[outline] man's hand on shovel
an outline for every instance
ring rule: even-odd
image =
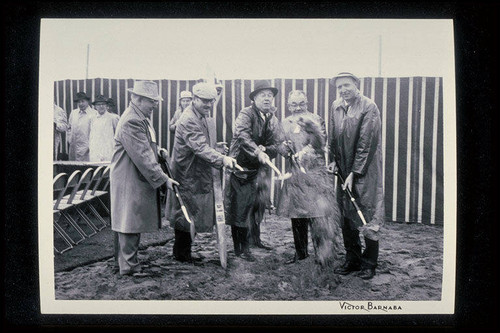
[[[354,177],[353,173],[351,172],[347,177],[342,185],[342,188],[345,192],[346,190],[346,188],[350,191],[352,192],[353,176]]]
[[[167,188],[172,191],[174,191],[174,185],[177,186],[181,185],[176,181],[168,176],[168,178],[166,184]],[[164,148],[159,148],[158,154],[159,152],[160,159],[163,159],[163,161],[168,161],[168,151]]]
[[[233,158],[225,156],[224,161],[223,160],[224,167],[231,169],[235,168],[241,171],[244,171],[243,167],[242,167],[236,163],[238,162]],[[226,142],[218,142],[216,143],[216,147],[215,149],[219,152],[224,155],[228,155],[229,149],[227,146]]]

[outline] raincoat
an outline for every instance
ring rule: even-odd
[[[196,232],[212,232],[215,221],[215,214],[212,168],[222,169],[224,155],[218,152],[211,145],[206,120],[191,104],[182,113],[177,124],[171,161],[172,178],[180,183],[179,192],[194,223]],[[190,231],[189,224],[182,213],[180,205],[173,192],[169,190],[167,194],[167,200],[166,215],[172,227],[178,230],[188,232]]]
[[[106,111],[101,115],[98,113],[90,119],[89,151],[89,161],[111,161],[113,153],[114,141],[114,134],[119,120],[119,116]]]
[[[68,142],[70,144],[69,151],[69,161],[89,161],[89,146],[90,124],[90,119],[98,112],[89,106],[83,111],[78,108],[71,111],[69,118],[69,127],[67,132]]]
[[[348,109],[341,98],[333,102],[330,118],[330,131],[331,135],[330,150],[330,159],[335,159],[344,179],[352,172],[354,172],[353,193],[369,227],[376,231],[384,223],[384,204],[382,158],[381,121],[379,109],[372,100],[358,93],[358,95]],[[357,226],[362,226],[362,222],[345,192],[338,186],[337,197],[340,205],[343,209],[343,215],[355,222]],[[377,235],[369,238],[377,240]]]
[[[276,211],[278,215],[293,218],[310,218],[323,217],[338,212],[333,191],[333,180],[326,171],[325,151],[326,133],[324,120],[319,116],[307,111],[302,111],[291,115],[282,122],[285,139],[292,141],[293,150],[297,153],[302,151],[303,153],[300,163],[307,173],[302,173],[298,167],[287,157],[287,172],[292,172],[292,177],[284,181]],[[321,144],[314,148],[311,144],[314,135],[320,136]],[[279,150],[283,155],[282,145]]]
[[[134,104],[130,103],[118,122],[116,130],[114,152],[111,162],[110,173],[111,218],[112,230],[123,233],[138,233],[158,231],[161,226],[159,191],[160,186],[167,182],[168,177],[163,171],[158,161],[156,138],[154,130],[145,116]]]
[[[245,171],[226,171],[225,178],[225,210],[226,224],[247,228],[247,217],[251,212],[256,211],[258,215],[263,214],[268,198],[270,168],[259,163],[257,156],[259,144],[265,147],[265,153],[272,159],[276,157],[278,146],[282,141],[282,131],[280,123],[274,114],[276,110],[275,108],[263,119],[258,109],[253,105],[240,110],[235,122],[235,129],[228,156],[235,158],[238,164],[243,167]]]
[[[57,160],[57,155],[59,151],[59,147],[61,143],[61,134],[66,132],[68,128],[68,124],[67,115],[65,111],[60,107],[54,104],[54,160]]]

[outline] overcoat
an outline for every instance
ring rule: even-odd
[[[145,116],[134,104],[130,103],[118,122],[114,139],[115,143],[113,156],[111,162],[110,173],[111,222],[113,231],[124,233],[138,233],[158,231],[161,226],[159,188],[167,181],[168,177],[163,171],[158,161],[157,146],[154,130]]]
[[[69,144],[69,161],[89,161],[89,146],[90,124],[90,119],[98,112],[89,106],[83,111],[78,108],[71,111],[68,121],[67,139]]]
[[[265,146],[265,153],[272,159],[276,157],[278,147],[282,140],[282,131],[280,123],[274,114],[276,109],[272,110],[264,119],[254,104],[240,111],[235,121],[235,130],[230,146],[228,156],[235,158],[238,164],[243,167],[246,171],[226,171],[225,178],[224,199],[226,224],[241,227],[247,227],[247,217],[254,211],[263,211],[262,207],[266,204],[268,194],[270,175],[269,167],[259,163],[257,156],[258,146]]]
[[[120,117],[116,114],[106,111],[101,115],[98,113],[93,116],[90,120],[89,150],[89,161],[93,162],[98,161],[98,162],[105,161],[111,161],[114,149],[114,134]]]
[[[182,199],[195,225],[196,232],[211,232],[215,223],[215,214],[212,168],[222,169],[224,155],[215,150],[215,147],[211,146],[206,120],[191,104],[182,113],[177,123],[171,161],[171,167],[173,179],[180,183],[179,190]],[[180,205],[174,194],[170,189],[167,194],[167,200],[166,215],[172,227],[178,230],[188,232],[190,231],[189,224],[182,213]]]
[[[59,149],[60,144],[61,146],[61,134],[66,132],[68,128],[68,124],[67,115],[64,109],[63,109],[55,104],[54,105],[54,156],[54,160],[57,160]]]
[[[288,171],[293,175],[283,183],[277,207],[277,215],[293,218],[312,218],[328,216],[338,212],[333,190],[333,180],[326,171],[325,151],[326,135],[325,122],[321,117],[308,111],[301,111],[293,114],[286,118],[282,123],[284,137],[292,142],[293,151],[302,153],[300,164],[306,173],[301,172],[298,166],[291,161],[288,156],[286,166]],[[312,140],[311,136],[318,136],[317,140],[323,143],[314,149],[310,144]]]
[[[330,117],[330,131],[331,135],[330,150],[330,158],[336,160],[345,180],[351,171],[354,173],[353,194],[368,224],[381,226],[384,221],[384,204],[382,158],[381,121],[379,109],[372,100],[358,93],[358,95],[348,108],[342,98],[333,102]],[[354,221],[359,226],[363,225],[346,193],[338,186],[337,197],[340,205],[343,209],[344,215]]]

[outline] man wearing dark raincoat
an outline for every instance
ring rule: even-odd
[[[338,186],[337,197],[344,217],[341,224],[346,252],[345,264],[334,271],[339,274],[346,275],[353,271],[362,271],[357,275],[364,279],[371,279],[375,274],[375,269],[377,265],[379,248],[379,230],[384,221],[384,205],[382,157],[381,122],[379,108],[372,100],[362,95],[359,91],[359,79],[353,74],[343,72],[332,79],[341,97],[332,103],[330,118],[330,158],[332,162],[328,167],[332,173],[336,168],[345,180],[345,188],[351,189],[366,221],[367,225],[361,228],[364,238],[366,247],[362,254],[358,227],[363,226],[362,222],[342,186]]]
[[[287,157],[287,169],[292,176],[284,181],[277,208],[277,214],[291,219],[294,242],[296,252],[293,258],[285,263],[290,264],[308,258],[308,228],[311,227],[311,235],[318,263],[324,265],[331,263],[334,257],[334,238],[339,232],[338,222],[340,218],[340,212],[336,203],[332,204],[335,199],[333,188],[333,181],[327,172],[325,157],[326,135],[325,122],[321,117],[307,110],[307,98],[304,92],[300,90],[290,91],[288,98],[288,108],[293,113],[282,122],[285,144],[279,146],[279,153]]]
[[[216,86],[202,82],[193,86],[193,101],[182,113],[177,123],[171,161],[172,177],[180,183],[179,192],[195,225],[196,233],[212,232],[215,222],[215,211],[213,181],[211,168],[221,169],[222,167],[233,168],[236,162],[233,158],[224,155],[216,150],[211,144],[207,122],[205,118],[209,116],[217,95]],[[173,191],[168,191],[167,200],[166,216],[175,231],[175,239],[173,247],[173,254],[175,259],[182,262],[192,262],[191,249],[192,240],[190,233],[190,225],[184,216],[179,203]]]
[[[255,85],[255,89],[249,95],[252,105],[243,109],[239,113],[235,122],[235,129],[229,150],[229,156],[236,158],[238,164],[246,170],[226,173],[225,197],[225,208],[226,224],[231,225],[232,235],[235,251],[235,255],[249,261],[255,261],[249,250],[250,239],[258,248],[272,249],[260,240],[260,222],[268,200],[269,180],[269,167],[265,164],[277,155],[277,147],[280,142],[279,136],[281,132],[281,126],[275,115],[276,108],[272,106],[272,101],[278,92],[277,88],[271,86],[271,82],[267,80],[258,80]]]

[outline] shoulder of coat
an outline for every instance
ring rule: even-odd
[[[332,104],[332,109],[335,109],[344,104],[344,100],[341,98],[339,98],[335,100],[334,101]]]
[[[378,112],[378,107],[374,101],[374,100],[371,99],[363,95],[362,94],[360,101],[362,104],[364,109],[368,111],[368,109],[376,109]]]
[[[240,110],[240,113],[253,113],[254,111],[253,107],[252,106],[248,106]]]
[[[181,114],[176,124],[176,125],[178,129],[188,124],[199,124],[200,122],[198,117],[195,112],[192,108],[188,107]]]
[[[249,107],[244,107],[246,108],[241,109],[237,116],[241,118],[243,116],[251,117],[255,114],[253,109],[250,105]]]

